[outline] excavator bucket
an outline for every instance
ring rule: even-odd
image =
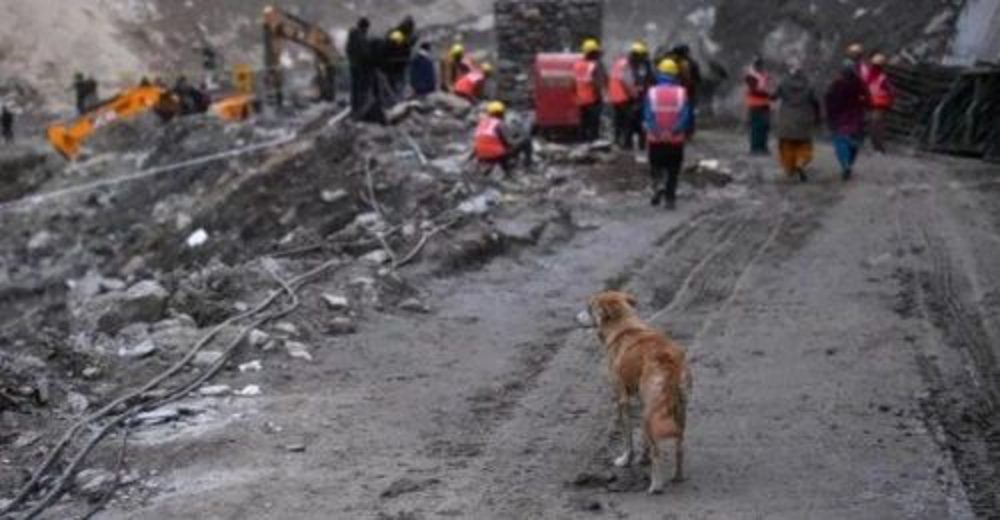
[[[67,160],[72,160],[76,158],[80,151],[80,143],[79,139],[74,138],[67,127],[61,124],[56,124],[47,128],[47,137],[52,147]]]

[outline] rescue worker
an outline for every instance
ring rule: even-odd
[[[688,99],[686,91],[679,78],[680,66],[670,58],[661,61],[657,67],[656,85],[649,89],[644,104],[644,121],[653,192],[651,203],[654,207],[665,201],[666,209],[674,209],[675,205],[677,186],[684,159],[684,149],[692,120],[693,108]]]
[[[750,154],[769,155],[768,143],[769,139],[771,112],[770,114],[771,94],[770,76],[766,69],[764,60],[759,56],[754,59],[745,76],[746,90],[745,102],[748,115],[750,150]]]
[[[421,44],[411,60],[409,70],[410,87],[415,97],[422,97],[433,93],[437,86],[435,64],[432,54],[431,45],[428,41]]]
[[[442,60],[440,73],[441,89],[446,92],[451,92],[456,82],[464,75],[472,70],[472,64],[465,56],[465,49],[463,45],[456,43],[450,48],[447,56]]]
[[[775,127],[779,145],[779,159],[785,173],[790,177],[796,177],[803,182],[807,182],[806,166],[813,160],[813,143],[814,133],[820,119],[820,106],[818,98],[812,85],[803,71],[800,60],[789,60],[787,74],[780,82],[773,97],[779,102]]]
[[[368,39],[368,31],[370,27],[370,21],[363,16],[357,22],[354,28],[350,30],[347,43],[346,51],[349,63],[351,82],[350,102],[352,113],[356,118],[360,118],[371,91],[374,75],[371,58],[370,45]]]
[[[2,135],[5,143],[10,144],[14,141],[14,136],[13,128],[14,122],[14,115],[4,104],[0,110],[0,129],[2,129]]]
[[[97,80],[92,76],[84,80],[85,100],[84,112],[96,106],[100,103],[99,99],[99,85]]]
[[[455,83],[453,89],[453,93],[466,99],[474,103],[484,96],[485,90],[487,80],[491,77],[494,69],[490,63],[485,63],[478,67],[472,67],[469,72],[461,76]]]
[[[513,139],[504,122],[506,111],[504,103],[497,101],[493,101],[487,104],[486,113],[479,122],[475,132],[474,141],[474,153],[476,158],[481,164],[492,165],[499,165],[508,176],[517,159],[523,157],[525,165],[530,168],[532,163],[532,142],[529,134],[519,139]]]
[[[683,85],[686,89],[688,93],[688,98],[693,108],[691,128],[691,134],[693,135],[695,131],[699,100],[700,100],[702,78],[700,64],[691,57],[690,47],[686,44],[679,44],[669,51],[667,57],[673,59],[678,65],[680,69],[680,78]]]
[[[870,103],[867,87],[858,75],[856,62],[849,60],[845,60],[839,75],[831,84],[824,97],[824,105],[826,109],[826,120],[832,133],[835,152],[841,167],[841,174],[844,181],[851,180],[853,173],[853,168],[865,133],[865,112]]]
[[[642,101],[647,90],[654,80],[647,46],[642,42],[632,43],[629,54],[616,60],[611,69],[608,87],[608,100],[612,107],[614,119],[614,142],[624,149],[631,151],[634,137],[638,134],[640,151],[645,149],[645,135],[642,129]]]
[[[387,38],[382,54],[382,70],[388,82],[391,97],[394,101],[402,98],[406,83],[406,74],[410,59],[410,48],[405,35],[401,30],[393,30]]]
[[[607,75],[601,62],[601,49],[599,41],[591,38],[584,41],[582,48],[583,58],[573,65],[576,85],[576,103],[580,111],[581,129],[583,140],[592,141],[597,140],[600,136],[601,117],[603,106],[603,89],[607,82]]]
[[[893,105],[895,94],[895,90],[884,68],[888,61],[886,55],[877,52],[872,58],[865,80],[868,88],[870,100],[870,127],[869,132],[871,136],[873,148],[879,153],[885,154],[886,124],[886,118]]]
[[[859,43],[852,43],[847,47],[846,52],[847,59],[853,62],[858,76],[862,81],[867,82],[869,71],[869,66],[865,59],[865,49],[863,45]]]

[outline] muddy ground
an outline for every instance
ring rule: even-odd
[[[82,414],[70,395],[83,394],[89,412],[168,366],[206,329],[278,287],[266,271],[288,278],[339,255],[344,265],[303,288],[296,312],[260,327],[273,341],[241,345],[209,385],[259,386],[260,396],[192,394],[170,405],[167,420],[130,423],[121,486],[99,518],[656,518],[992,518],[1000,514],[997,325],[1000,318],[1000,172],[982,163],[908,153],[863,157],[856,180],[844,185],[835,175],[829,147],[823,143],[811,182],[802,185],[777,178],[772,160],[745,158],[743,138],[727,128],[703,132],[692,146],[688,160],[721,159],[734,181],[723,186],[685,184],[678,212],[649,207],[643,168],[626,155],[598,153],[569,161],[559,149],[527,180],[490,182],[474,176],[468,193],[446,165],[425,170],[397,136],[352,129],[194,172],[90,199],[78,210],[47,208],[55,214],[35,221],[18,212],[17,232],[0,242],[4,263],[4,396],[0,498],[11,498],[60,431]],[[612,427],[613,408],[597,340],[574,321],[588,295],[603,288],[623,288],[639,296],[641,312],[690,348],[695,392],[689,413],[688,480],[648,497],[645,468],[613,469],[610,463],[622,441]],[[81,338],[67,281],[85,279],[89,265],[113,283],[156,279],[170,293],[168,321],[195,322],[149,358],[121,359],[113,351],[129,334]],[[459,203],[491,187],[502,195],[485,214],[466,214],[452,227],[433,235],[417,261],[399,268],[358,259],[379,248],[354,223],[371,221],[362,158],[379,144],[396,148],[395,161],[375,167],[386,220],[418,228],[390,237],[392,249],[409,252],[421,235]],[[468,120],[431,115],[406,123],[417,140],[447,163],[450,156],[439,144],[467,131]],[[100,498],[83,479],[42,518],[78,518]],[[122,434],[116,430],[85,466],[104,473],[114,471]],[[211,230],[208,249],[190,252],[180,244],[199,227]],[[30,248],[32,222],[56,235],[57,241]],[[317,192],[341,189],[350,195],[340,206]],[[174,194],[162,209],[144,215],[164,191]],[[346,295],[347,307],[333,309],[323,295]],[[55,174],[39,181],[49,189],[69,182]],[[128,232],[98,241],[125,221]],[[290,344],[306,348],[310,359],[293,356]],[[75,232],[89,240],[60,242]],[[237,368],[258,360],[262,370]]]

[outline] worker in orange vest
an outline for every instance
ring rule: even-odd
[[[474,153],[476,158],[481,164],[494,165],[499,165],[508,176],[517,158],[523,157],[525,165],[530,167],[532,163],[532,142],[530,136],[525,136],[520,139],[513,139],[505,125],[506,105],[499,101],[493,101],[487,104],[486,113],[478,123],[474,137]]]
[[[646,134],[648,156],[654,193],[650,203],[656,207],[665,198],[666,209],[674,209],[679,176],[683,165],[685,144],[694,123],[693,107],[680,77],[681,67],[672,59],[668,58],[661,61],[657,67],[656,83],[646,94],[643,112],[643,117]]]
[[[454,84],[453,93],[457,95],[465,98],[474,103],[478,101],[484,94],[487,80],[492,76],[493,70],[492,64],[485,63],[479,67],[472,67],[470,71],[460,77]]]
[[[601,115],[603,107],[603,87],[607,82],[607,75],[601,62],[601,49],[599,41],[591,38],[584,41],[582,46],[583,58],[573,65],[576,85],[576,103],[579,108],[581,116],[581,131],[583,139],[591,141],[598,139],[600,135]]]
[[[754,59],[745,76],[746,90],[745,100],[748,116],[750,144],[750,154],[756,154],[769,155],[768,145],[770,126],[771,93],[770,76],[765,67],[764,60],[759,56]]]
[[[639,150],[645,150],[645,134],[642,129],[642,102],[647,90],[654,80],[648,49],[644,43],[636,41],[632,46],[628,55],[616,60],[611,69],[608,86],[608,102],[611,104],[614,116],[614,142],[626,150],[631,150],[634,136],[639,135]]]
[[[867,71],[867,78],[863,78],[868,86],[870,103],[870,132],[874,149],[880,153],[885,153],[886,123],[886,117],[894,102],[895,90],[884,68],[888,61],[886,55],[877,52],[872,58]]]
[[[441,90],[447,92],[451,92],[456,82],[464,75],[468,73],[473,69],[473,65],[471,61],[465,57],[465,49],[463,45],[456,43],[449,50],[448,54],[441,60],[440,72]]]

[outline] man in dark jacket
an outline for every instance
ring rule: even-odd
[[[9,144],[13,142],[14,138],[13,127],[14,121],[14,117],[5,104],[0,111],[0,128],[2,128],[2,135],[5,142]]]
[[[814,132],[820,118],[820,105],[816,94],[797,59],[789,62],[787,75],[780,82],[773,96],[779,105],[776,121],[776,132],[779,143],[779,159],[787,176],[796,176],[804,183],[807,179],[805,168],[813,159],[813,142]]]
[[[680,77],[682,84],[687,91],[689,101],[693,110],[690,125],[690,131],[692,136],[696,129],[696,120],[700,89],[702,82],[702,77],[700,65],[691,55],[690,47],[686,44],[678,44],[668,53],[667,57],[673,59],[679,66],[681,70]]]
[[[368,34],[370,23],[367,18],[361,17],[355,27],[350,30],[346,50],[349,63],[351,80],[351,91],[350,100],[352,111],[355,117],[359,117],[365,104],[372,88],[373,78],[372,62]]]
[[[436,78],[435,63],[430,42],[423,42],[411,60],[409,70],[410,86],[415,97],[423,97],[433,92],[436,88]]]
[[[866,110],[869,105],[869,96],[868,89],[857,73],[857,65],[848,59],[843,65],[839,75],[830,86],[825,95],[826,118],[833,136],[833,145],[842,170],[842,177],[845,182],[852,177],[854,164],[864,135]]]

